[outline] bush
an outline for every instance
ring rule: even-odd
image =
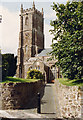
[[[27,79],[43,79],[43,75],[42,74],[39,70],[34,69],[27,72]]]

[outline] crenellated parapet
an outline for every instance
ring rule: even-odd
[[[39,15],[43,15],[42,12],[41,12],[36,9],[35,8],[35,12]]]
[[[22,14],[24,15],[32,13],[35,13],[39,15],[40,16],[44,15],[42,14],[44,13],[39,11],[35,8],[36,9],[30,8],[28,9],[24,9]]]
[[[39,11],[35,8],[35,4],[33,0],[33,4],[32,8],[26,9],[23,10],[23,5],[21,5],[21,14],[22,12],[24,16],[24,14],[32,13],[36,13],[40,16],[43,15],[43,7],[41,12]]]

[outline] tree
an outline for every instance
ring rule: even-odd
[[[3,55],[2,58],[2,81],[8,74],[8,70],[9,66],[7,60],[3,58],[5,57]]]
[[[82,77],[83,65],[83,1],[78,2],[74,1],[72,2],[67,2],[66,5],[62,4],[57,4],[53,3],[53,10],[57,11],[56,12],[57,19],[53,21],[52,20],[50,24],[54,27],[52,28],[54,29],[50,30],[51,32],[54,36],[52,43],[52,47],[53,51],[50,53],[54,56],[55,56],[58,61],[56,64],[61,68],[62,72],[64,77],[66,77],[70,79],[81,79],[83,76]],[[58,42],[54,43],[55,39]]]
[[[2,81],[2,60],[1,49],[0,52],[0,81]]]
[[[14,57],[14,54],[3,54],[2,57],[2,76],[3,80],[6,76],[14,76],[16,72],[16,67],[17,57]]]

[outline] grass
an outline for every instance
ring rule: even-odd
[[[79,80],[81,79],[68,80],[70,79],[64,78],[60,78],[58,79],[61,84],[69,86],[83,86],[83,79]]]
[[[12,82],[16,83],[21,82],[21,83],[28,82],[29,83],[30,82],[34,82],[40,80],[38,79],[28,79],[16,78],[11,77],[7,77],[1,82],[0,83],[8,83]]]

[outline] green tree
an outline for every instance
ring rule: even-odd
[[[7,61],[6,58],[5,60],[3,56],[2,65],[2,79],[4,79],[8,74],[8,70],[9,66]]]
[[[0,81],[2,81],[2,60],[1,49],[0,52]]]
[[[14,57],[14,54],[3,54],[2,57],[2,76],[4,80],[4,77],[9,76],[14,76],[16,72],[16,67],[17,57]]]
[[[53,3],[53,10],[55,10],[57,18],[57,19],[53,21],[52,20],[50,24],[54,27],[52,28],[54,29],[50,30],[51,32],[54,36],[52,43],[52,46],[53,50],[51,54],[56,57],[56,58],[58,61],[56,64],[60,67],[64,76],[70,79],[81,79],[83,75],[82,76],[83,68],[83,1],[78,2],[74,1],[71,2],[67,2],[66,5],[62,4],[57,4]],[[56,40],[58,42],[53,42]]]

